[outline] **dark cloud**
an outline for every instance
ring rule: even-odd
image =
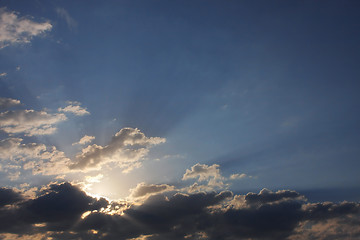
[[[87,195],[78,188],[68,183],[64,183],[60,184],[51,184],[48,189],[44,190],[41,195],[35,198],[22,201],[16,204],[19,200],[20,196],[13,196],[9,202],[8,194],[0,194],[1,202],[6,201],[14,205],[7,208],[2,208],[0,211],[0,232],[22,233],[30,230],[35,231],[40,229],[32,228],[33,224],[45,224],[42,228],[52,231],[67,230],[71,228],[75,222],[79,220],[82,214],[87,211],[96,210],[107,206],[108,202],[102,198],[98,200]]]
[[[203,192],[191,194],[176,193],[168,197],[162,194],[150,195],[143,203],[131,205],[125,203],[109,202],[104,199],[95,199],[69,183],[50,185],[32,199],[25,199],[15,192],[9,189],[0,189],[1,202],[6,202],[0,210],[0,229],[1,233],[34,234],[39,234],[56,239],[145,239],[159,240],[172,239],[207,239],[211,240],[220,239],[229,240],[242,239],[291,240],[300,239],[357,239],[360,233],[356,230],[360,219],[359,211],[360,207],[359,203],[350,202],[334,203],[329,202],[317,203],[307,203],[305,197],[294,191],[286,190],[273,192],[265,189],[260,192],[234,196],[231,191],[215,192]],[[120,210],[109,214],[109,208]],[[336,230],[330,231],[324,231],[329,228]]]
[[[295,191],[287,190],[282,190],[275,192],[273,192],[267,189],[262,189],[259,194],[249,192],[251,193],[246,194],[245,199],[247,204],[252,205],[262,205],[268,203],[279,201],[290,200],[305,200],[305,198]]]
[[[0,188],[0,208],[8,204],[12,204],[17,202],[23,199],[21,195],[13,190],[12,189]]]
[[[330,202],[325,202],[321,203],[310,203],[304,206],[306,214],[307,212],[306,218],[310,220],[317,221],[318,221],[344,216],[348,214],[358,214],[360,210],[360,205],[359,203],[349,202],[344,202],[337,204]]]

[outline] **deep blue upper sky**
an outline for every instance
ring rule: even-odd
[[[53,28],[43,36],[36,36],[27,44],[13,45],[0,49],[0,71],[8,74],[0,79],[0,97],[19,99],[26,109],[56,109],[69,101],[78,101],[92,113],[88,116],[62,123],[55,135],[38,137],[38,141],[55,146],[71,157],[76,153],[71,144],[86,134],[96,136],[96,144],[105,145],[118,130],[124,127],[138,128],[147,135],[167,138],[167,143],[154,147],[147,157],[151,159],[161,158],[161,161],[151,161],[128,175],[112,173],[108,181],[125,181],[127,189],[140,181],[172,182],[181,177],[185,170],[196,163],[219,164],[223,174],[244,173],[257,177],[235,182],[231,188],[237,191],[267,187],[271,189],[288,188],[303,190],[359,188],[360,148],[360,66],[360,18],[359,1],[146,1],[20,1],[2,0],[0,6],[18,13],[18,17],[29,17],[38,22],[49,21]],[[66,19],[57,9],[62,9],[68,14]],[[360,198],[355,192],[350,198]]]

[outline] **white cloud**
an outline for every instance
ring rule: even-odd
[[[208,180],[212,178],[217,179],[223,179],[222,175],[221,177],[219,166],[220,167],[218,164],[214,164],[210,166],[203,164],[197,163],[189,169],[187,169],[182,179],[184,180],[193,179],[197,179],[197,177],[199,181],[204,181]]]
[[[95,139],[95,138],[94,136],[90,136],[86,135],[80,139],[79,142],[74,143],[71,145],[84,145],[88,143],[89,143]]]
[[[90,114],[87,110],[86,108],[81,107],[79,102],[69,102],[70,105],[69,105],[64,108],[58,108],[59,113],[60,112],[63,112],[72,113],[78,116],[82,116],[85,115]]]
[[[7,76],[7,73],[5,72],[1,73],[0,72],[0,77],[4,77]]]
[[[28,136],[39,135],[45,135],[54,133],[56,130],[55,124],[68,119],[64,114],[51,114],[44,111],[24,110],[19,110],[17,111],[8,111],[0,113],[0,130],[1,130],[9,134],[23,133]]]
[[[19,105],[20,103],[20,101],[15,99],[9,98],[1,98],[0,96],[0,109],[12,107],[12,106]]]
[[[51,30],[52,26],[48,21],[40,23],[39,22],[35,22],[28,18],[22,17],[19,18],[17,13],[8,11],[6,8],[0,8],[0,49],[5,47],[11,44],[18,43],[28,43],[33,37],[41,34],[47,31]]]
[[[94,144],[82,149],[82,152],[76,156],[77,162],[70,167],[73,169],[87,170],[94,169],[100,169],[102,164],[113,163],[124,170],[122,172],[128,172],[135,168],[142,166],[142,160],[148,153],[150,147],[165,142],[165,138],[155,137],[146,137],[140,130],[131,128],[124,128],[115,134],[109,144],[105,146],[101,146]]]

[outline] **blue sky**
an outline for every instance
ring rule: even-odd
[[[250,191],[257,192],[264,188],[274,191],[289,189],[305,194],[310,201],[360,201],[359,157],[360,151],[360,97],[359,93],[360,61],[359,3],[355,1],[130,1],[19,1],[2,0],[0,4],[0,97],[1,115],[0,119],[1,155],[0,181],[4,187],[27,191],[55,182],[69,182],[92,196],[104,196],[111,200],[130,199],[139,188],[148,184],[164,189],[191,193],[190,186],[196,186],[198,191],[230,190],[235,194],[245,194]]]

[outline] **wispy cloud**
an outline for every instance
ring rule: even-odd
[[[58,7],[60,8],[56,8],[56,13],[57,11],[58,16],[65,20],[70,30],[76,30],[76,29],[78,25],[78,24],[70,15],[66,9],[62,8]]]
[[[0,8],[0,49],[5,47],[11,44],[20,43],[28,43],[33,37],[41,34],[47,31],[51,30],[52,26],[48,21],[44,22],[35,22],[29,18],[23,17],[19,17],[18,13],[9,11],[5,8]]]

